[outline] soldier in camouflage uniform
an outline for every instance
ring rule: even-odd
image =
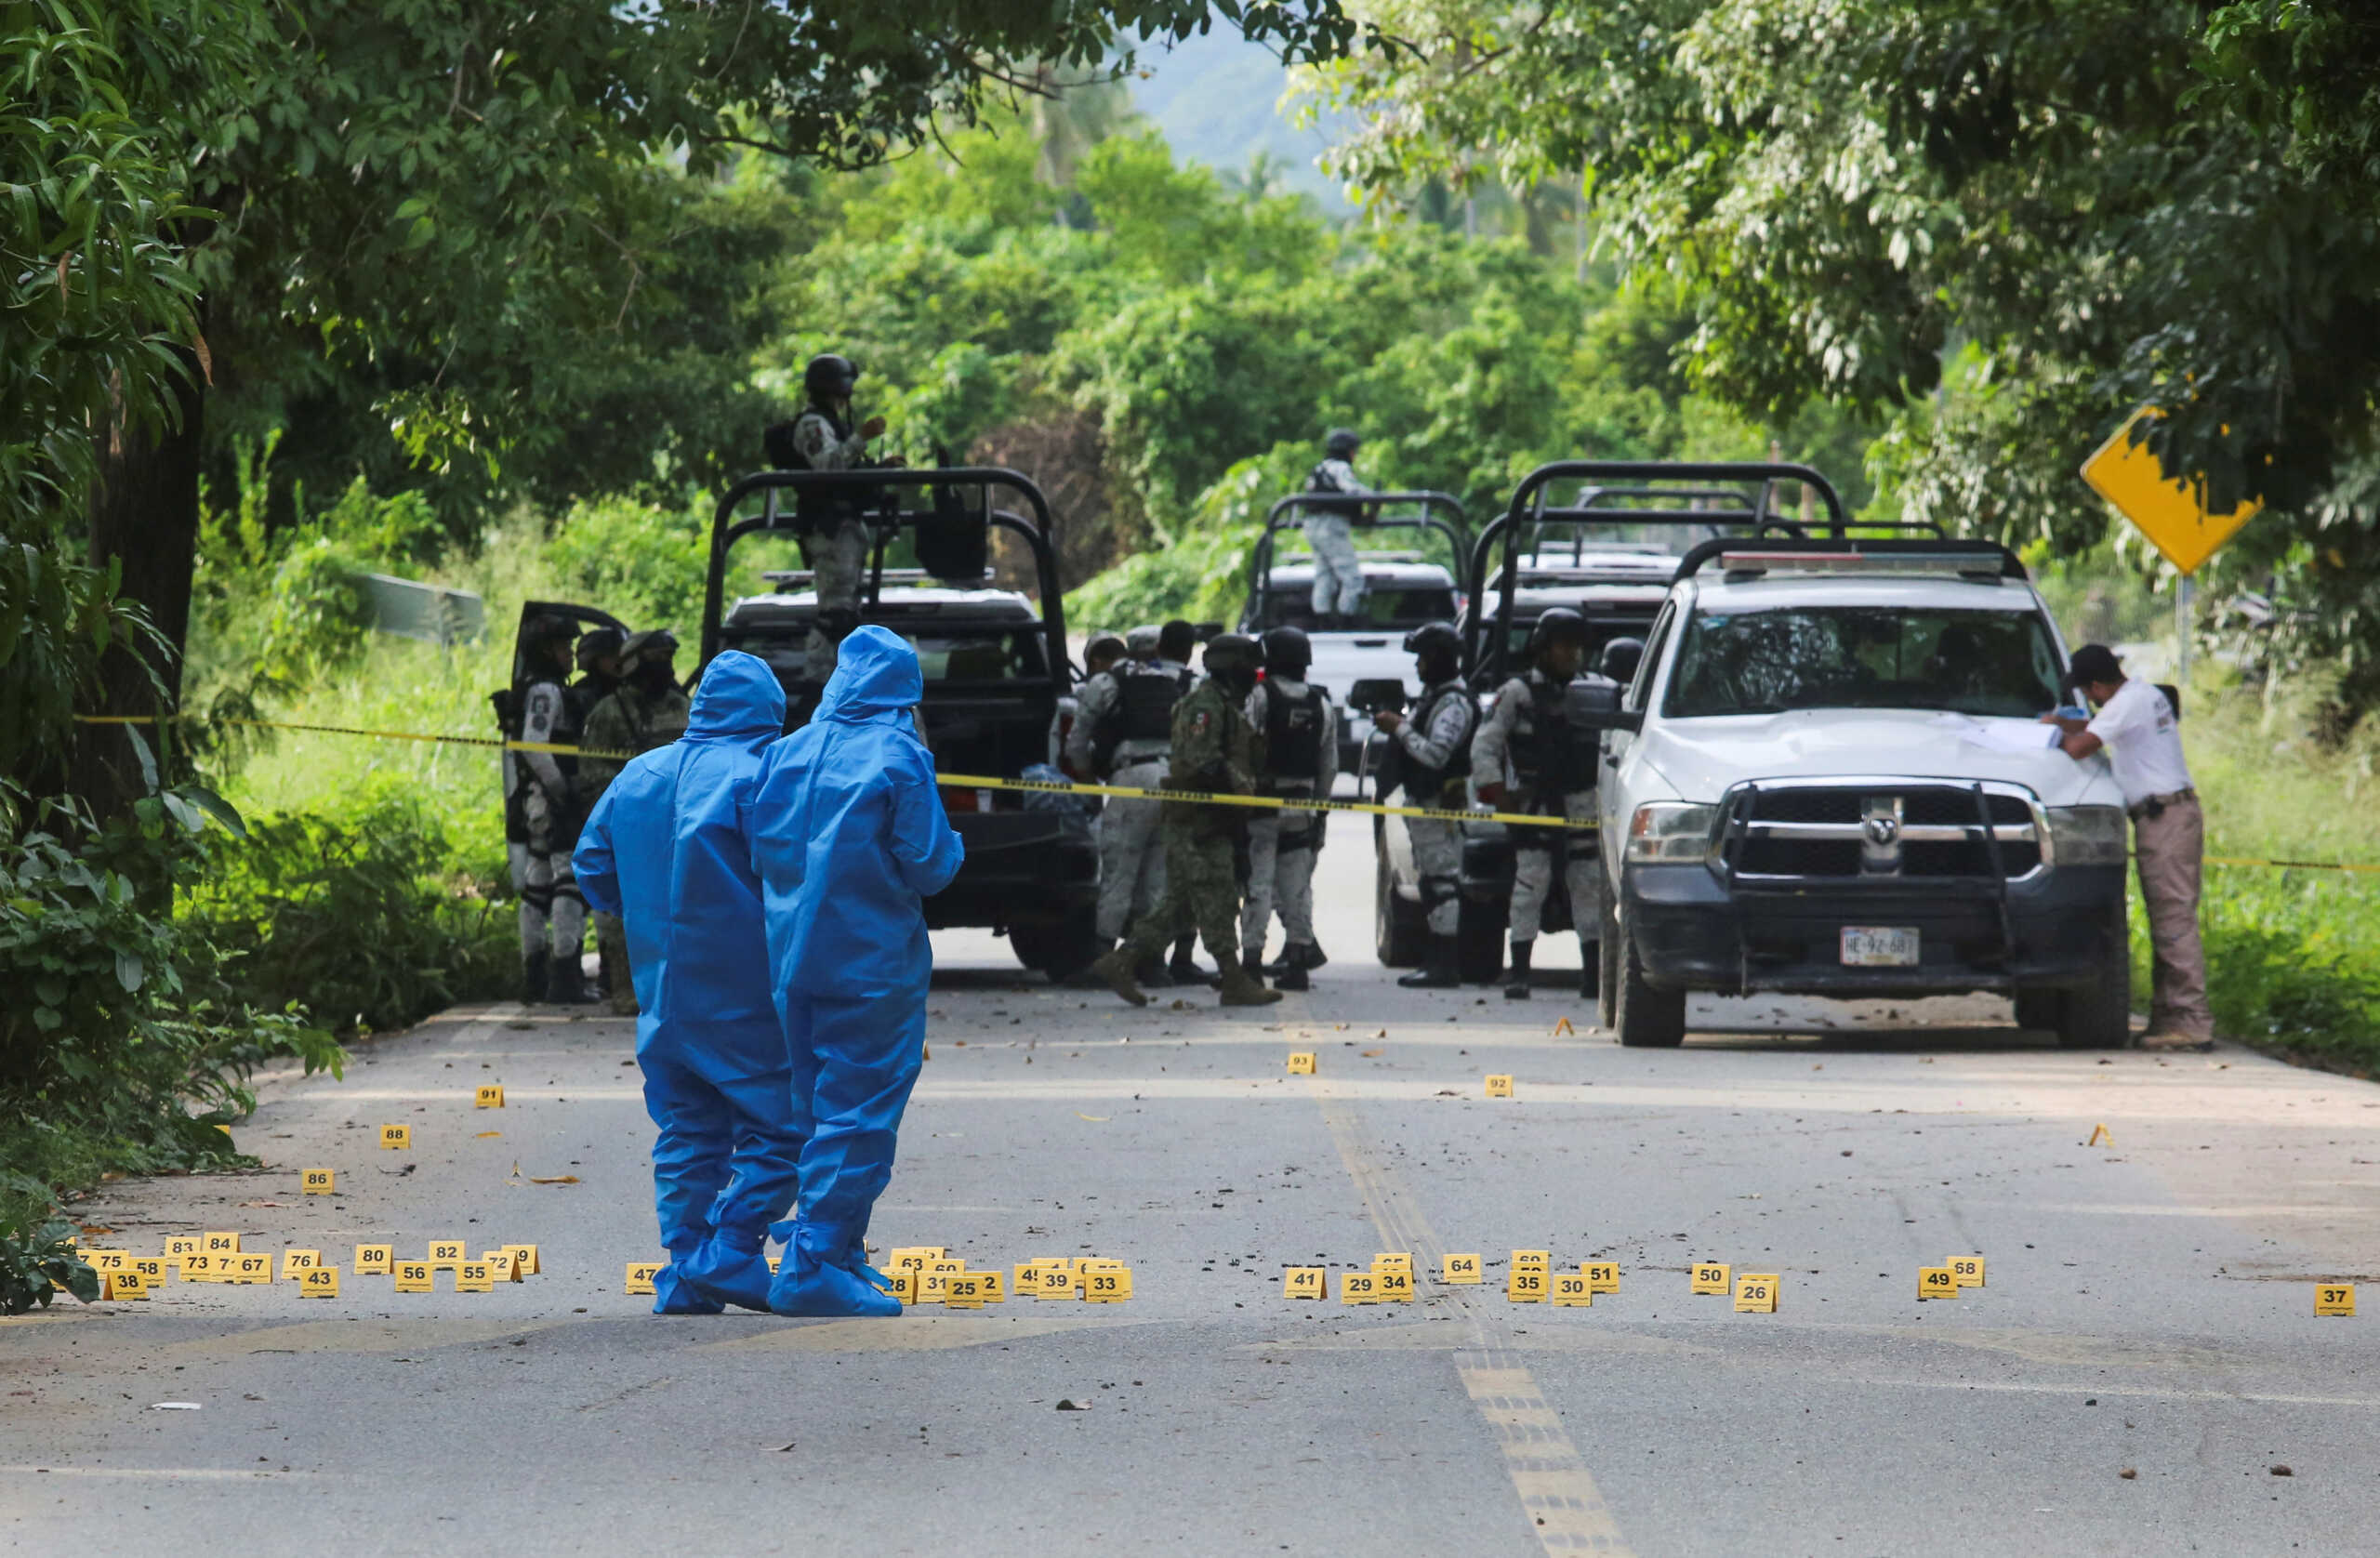
[[[623,673],[619,686],[588,712],[579,742],[586,750],[627,753],[632,757],[679,740],[688,726],[690,704],[675,681],[673,659],[678,640],[664,628],[630,635],[621,651]],[[637,1015],[623,924],[619,917],[597,911],[593,915],[613,1013],[627,1016]],[[588,812],[626,765],[625,759],[581,758],[580,781]]]
[[[1167,873],[1166,896],[1157,911],[1139,919],[1127,940],[1094,963],[1093,971],[1132,1005],[1145,1005],[1148,998],[1133,979],[1134,966],[1160,951],[1181,928],[1195,925],[1221,970],[1221,1005],[1261,1006],[1282,998],[1247,972],[1235,956],[1240,902],[1234,849],[1246,823],[1238,808],[1168,801],[1162,818]],[[1256,641],[1240,634],[1223,634],[1206,646],[1207,679],[1174,706],[1167,789],[1253,795],[1262,760],[1244,709],[1262,655]]]
[[[856,495],[805,494],[797,504],[797,533],[813,573],[817,613],[806,641],[802,678],[813,689],[822,689],[835,668],[839,642],[858,624],[860,589],[876,535]],[[896,460],[872,461],[866,456],[866,443],[884,432],[884,418],[875,416],[854,426],[850,412],[860,370],[845,357],[824,353],[805,366],[804,387],[809,404],[792,422],[768,429],[766,445],[773,463],[784,469],[840,471],[900,463]]]

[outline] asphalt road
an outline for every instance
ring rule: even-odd
[[[1326,968],[1311,995],[1256,1014],[1119,1002],[1021,980],[1000,942],[943,936],[928,1066],[874,1235],[880,1245],[940,1244],[979,1266],[1074,1253],[1129,1261],[1137,1296],[1113,1308],[1034,1301],[878,1322],[653,1318],[621,1288],[627,1261],[654,1258],[644,1121],[627,1023],[503,1006],[456,1013],[359,1050],[343,1081],[271,1076],[239,1142],[269,1166],[246,1177],[124,1182],[80,1208],[99,1245],[157,1253],[167,1235],[236,1229],[249,1251],[316,1247],[345,1269],[341,1297],[176,1283],[157,1297],[0,1323],[0,1541],[12,1550],[220,1555],[460,1552],[985,1553],[1960,1554],[2370,1552],[2380,1547],[2380,1087],[2286,1068],[2228,1047],[2209,1057],[2064,1054],[2013,1030],[1990,1000],[1891,1007],[1712,1002],[1683,1051],[1622,1051],[1554,979],[1526,1006],[1483,992],[1405,994],[1368,960],[1368,861],[1338,846],[1324,856]],[[432,1238],[540,1244],[545,1274],[490,1294],[403,1295],[350,1269],[354,1243],[384,1240],[417,1256]],[[1423,1280],[1406,1306],[1294,1303],[1279,1296],[1284,1264],[1366,1267],[1379,1250],[1410,1250]],[[1501,1287],[1514,1248],[1619,1262],[1622,1287],[1583,1311],[1507,1303]],[[1779,1312],[1754,1315],[1687,1291],[1693,1260],[1781,1274]],[[1988,1285],[1946,1303],[1916,1301],[1919,1267],[1982,1254]],[[2362,1318],[2315,1318],[2315,1280],[2361,1277]],[[1434,1279],[1445,1252],[1482,1253],[1489,1285],[1447,1288]],[[335,1168],[338,1195],[302,1196],[300,1169]],[[375,1147],[383,1122],[412,1126],[410,1154]],[[1286,1077],[1287,1052],[1312,1049],[1318,1076]],[[1511,1101],[1482,1097],[1488,1073],[1517,1079]],[[473,1110],[483,1082],[505,1086],[502,1112]]]

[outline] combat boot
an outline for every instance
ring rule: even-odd
[[[1151,990],[1172,988],[1175,983],[1159,957],[1153,954],[1136,963],[1132,971],[1135,982],[1144,989]]]
[[[1590,998],[1596,998],[1600,993],[1600,947],[1597,940],[1581,937],[1580,942],[1582,970],[1580,993]]]
[[[1212,979],[1195,960],[1192,939],[1186,936],[1175,944],[1168,970],[1175,984],[1212,984]],[[1218,962],[1228,962],[1226,957]]]
[[[549,984],[549,962],[543,956],[532,955],[524,957],[522,966],[522,1000],[529,1004],[541,1004],[547,999]]]
[[[1266,970],[1261,948],[1242,953],[1241,969],[1251,977],[1261,977]]]
[[[1531,966],[1534,941],[1515,939],[1510,944],[1510,967],[1503,993],[1506,999],[1524,1000],[1532,998]]]
[[[1275,989],[1285,992],[1307,992],[1311,987],[1308,970],[1303,966],[1292,966],[1280,972],[1274,982]]]
[[[1267,988],[1242,966],[1226,957],[1219,960],[1221,969],[1219,1005],[1225,1007],[1250,1007],[1272,1004],[1283,998],[1279,991]]]
[[[1125,959],[1125,948],[1118,947],[1104,954],[1091,965],[1091,970],[1114,993],[1136,1007],[1147,1005],[1149,997],[1135,983],[1131,967]]]
[[[1415,989],[1458,988],[1461,982],[1456,938],[1452,934],[1443,935],[1433,933],[1430,937],[1423,962],[1420,968],[1399,978],[1396,983],[1401,988]]]
[[[594,998],[586,984],[578,956],[562,954],[552,958],[549,965],[547,999],[549,1004],[565,1005],[591,1005]]]

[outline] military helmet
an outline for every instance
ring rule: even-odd
[[[1205,646],[1203,663],[1210,675],[1251,674],[1263,663],[1263,651],[1255,640],[1238,633],[1223,633],[1209,640]]]
[[[1461,637],[1451,625],[1442,621],[1427,623],[1411,630],[1403,640],[1403,648],[1407,653],[1420,655],[1435,652],[1459,657],[1462,645]]]
[[[579,637],[578,623],[569,616],[548,613],[534,617],[523,629],[522,638],[525,644],[534,649],[557,641],[567,642]]]
[[[1576,611],[1566,607],[1554,607],[1545,611],[1536,619],[1529,636],[1529,648],[1534,651],[1551,643],[1564,642],[1585,646],[1590,638],[1588,626],[1583,616]]]
[[[1132,658],[1144,661],[1154,658],[1158,653],[1161,630],[1158,626],[1151,624],[1132,627],[1126,636],[1126,652]]]
[[[607,655],[617,655],[622,653],[626,636],[622,629],[613,627],[598,627],[588,630],[579,637],[576,646],[576,664],[582,671],[595,670],[595,662]]]
[[[1328,458],[1343,459],[1351,457],[1361,445],[1360,434],[1352,429],[1340,428],[1329,430],[1325,441],[1325,452]]]
[[[848,398],[853,393],[859,375],[858,367],[849,359],[836,354],[821,354],[812,358],[805,367],[803,378],[804,391],[812,401],[821,403]]]
[[[628,637],[622,648],[624,666],[633,669],[649,653],[655,664],[665,662],[671,658],[680,646],[679,641],[671,632],[664,627],[641,631]]]
[[[1302,678],[1312,663],[1311,644],[1306,633],[1295,626],[1284,626],[1271,629],[1263,635],[1262,644],[1267,671],[1274,676],[1294,680]]]

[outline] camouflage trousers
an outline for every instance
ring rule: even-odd
[[[1585,834],[1558,833],[1552,828],[1513,828],[1515,873],[1510,900],[1509,936],[1515,943],[1532,940],[1540,932],[1542,911],[1552,890],[1558,852],[1573,926],[1583,945],[1598,939],[1603,878],[1595,848]],[[1596,792],[1590,790],[1565,795],[1564,815],[1570,821],[1591,821],[1595,817]],[[1505,810],[1534,813],[1543,809],[1526,794],[1514,793],[1506,798]]]
[[[1166,894],[1155,912],[1140,918],[1121,950],[1128,966],[1157,956],[1178,937],[1195,929],[1212,956],[1222,962],[1234,959],[1240,904],[1234,847],[1229,838],[1198,837],[1198,824],[1169,816],[1162,825],[1166,859]]]
[[[805,552],[813,573],[813,585],[820,620],[831,612],[855,613],[874,538],[871,527],[856,519],[846,519],[833,530],[817,533],[806,538]],[[839,637],[830,637],[816,619],[806,639],[803,680],[822,688],[832,673],[838,661]]]

